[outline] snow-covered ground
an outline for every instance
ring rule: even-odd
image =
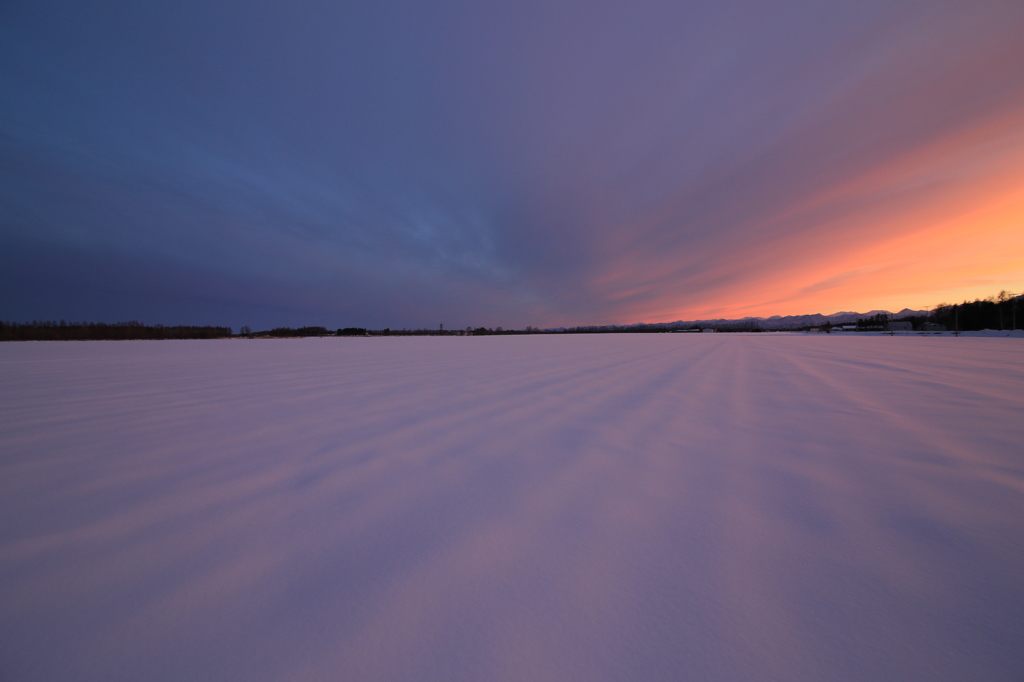
[[[993,330],[987,329],[983,330],[955,332],[951,331],[937,332],[907,331],[886,332],[882,331],[846,331],[839,329],[834,329],[829,333],[846,335],[853,334],[867,336],[924,336],[979,337],[989,338],[1000,337],[1008,337],[1020,339],[1024,339],[1024,329],[1010,330]],[[825,333],[823,332],[808,332],[812,333]]]
[[[765,334],[649,335],[19,343],[0,344],[0,680],[1020,680],[1024,672],[1024,342],[1011,338]]]

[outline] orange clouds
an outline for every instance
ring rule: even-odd
[[[719,262],[687,282],[700,292],[673,291],[685,303],[673,305],[672,295],[648,301],[632,317],[657,321],[711,317],[762,316],[877,309],[928,308],[942,302],[986,296],[1004,289],[1018,291],[1024,288],[1024,113],[1017,111],[980,126],[949,134],[807,198],[748,230],[749,244],[717,244]],[[649,270],[661,286],[673,270],[666,261],[666,271]],[[625,296],[639,292],[636,287],[618,293]],[[730,245],[736,249],[730,258],[723,253]]]

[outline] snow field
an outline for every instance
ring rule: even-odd
[[[1005,338],[623,334],[586,336],[30,343],[0,344],[0,680],[1015,680],[1024,668],[1024,344]]]

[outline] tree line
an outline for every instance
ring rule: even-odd
[[[1002,290],[998,295],[959,304],[941,304],[932,310],[931,321],[945,326],[948,330],[971,331],[986,329],[1001,330],[1010,330],[1024,328],[1024,294],[1016,295]]]
[[[942,325],[948,331],[977,331],[987,329],[1004,331],[1024,328],[1024,295],[1016,295],[1010,292],[1002,291],[998,295],[957,304],[939,304],[929,314],[901,317],[900,321],[911,322],[915,330],[926,330],[935,325]],[[857,327],[859,331],[888,330],[891,316],[883,312],[873,316],[857,319]]]
[[[206,339],[232,337],[231,327],[209,326],[172,326],[156,325],[148,326],[136,321],[114,323],[68,322],[62,320],[58,322],[50,321],[35,321],[28,323],[19,323],[0,321],[0,341],[91,340],[158,340],[181,339]]]

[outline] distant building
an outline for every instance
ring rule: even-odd
[[[712,333],[716,331],[715,329],[711,328],[703,328],[702,331],[704,333]]]
[[[890,320],[887,327],[889,331],[913,331],[913,323],[908,320]]]
[[[946,325],[928,322],[922,324],[920,328],[921,331],[925,331],[938,332],[947,331]]]

